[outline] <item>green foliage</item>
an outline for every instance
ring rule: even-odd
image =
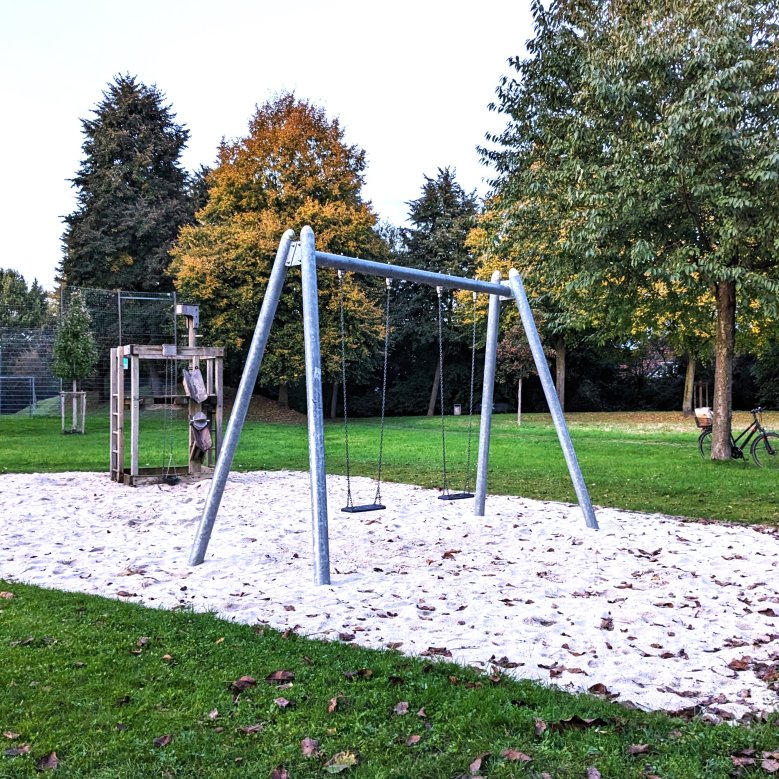
[[[752,373],[758,385],[758,399],[762,405],[772,408],[779,407],[779,345],[775,345],[759,357],[752,369]]]
[[[508,116],[507,130],[492,139],[499,147],[483,154],[496,168],[495,192],[483,226],[482,241],[492,253],[516,259],[531,288],[554,299],[552,310],[563,325],[596,327],[609,337],[628,337],[637,329],[679,338],[678,348],[697,354],[713,332],[711,292],[718,306],[717,381],[725,407],[715,429],[727,434],[735,318],[730,304],[737,285],[741,302],[757,298],[769,314],[774,309],[779,282],[776,259],[779,246],[779,156],[776,143],[779,127],[777,17],[775,4],[746,0],[642,3],[611,0],[576,0],[544,8],[539,1],[533,5],[537,36],[529,43],[529,59],[510,61],[517,75],[501,81],[495,108]],[[634,312],[643,306],[642,318],[635,321]]]
[[[286,228],[299,231],[306,223],[315,230],[318,250],[384,259],[388,248],[375,230],[376,218],[361,194],[365,164],[365,151],[344,142],[344,132],[337,120],[329,120],[323,110],[290,94],[283,94],[259,107],[250,121],[248,136],[233,142],[224,141],[219,148],[217,167],[206,175],[208,199],[197,215],[197,223],[183,228],[173,254],[177,289],[200,306],[208,341],[241,350],[248,348],[279,241]],[[290,273],[272,329],[262,370],[261,383],[269,387],[293,383],[304,375],[300,276],[295,270]],[[376,304],[376,284],[356,279],[347,283],[346,317],[350,332],[349,360],[356,363],[371,358],[381,343],[381,310]],[[340,374],[340,348],[337,283],[334,274],[319,274],[323,371],[331,379]]]
[[[168,252],[181,226],[191,221],[202,187],[195,181],[191,186],[179,160],[189,138],[189,131],[175,121],[175,115],[156,86],[145,86],[132,75],[117,76],[108,86],[94,112],[94,118],[82,120],[84,158],[72,183],[77,190],[77,209],[65,218],[64,251],[59,273],[67,285],[142,291],[168,291],[173,287],[166,271],[170,261]]]
[[[402,232],[403,245],[399,261],[405,265],[437,273],[469,277],[474,275],[475,264],[473,256],[466,244],[466,238],[474,225],[479,206],[475,193],[466,193],[456,180],[455,171],[445,168],[439,170],[435,180],[426,176],[419,198],[409,203],[409,220],[412,227]],[[393,334],[391,408],[397,413],[422,413],[427,405],[438,360],[438,302],[435,291],[430,286],[401,282],[397,286]],[[461,388],[467,393],[470,358],[471,293],[461,300],[450,290],[443,289],[441,294],[445,353],[445,405],[450,406],[451,402],[468,402]]]
[[[48,311],[46,293],[35,279],[29,289],[24,278],[19,272],[10,269],[0,269],[0,327],[36,328],[46,324]]]
[[[52,372],[59,378],[75,382],[92,376],[99,357],[97,346],[91,328],[91,318],[80,292],[75,292],[70,299],[69,305],[60,322],[53,347],[53,359]]]

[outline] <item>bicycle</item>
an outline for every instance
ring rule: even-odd
[[[750,411],[753,418],[752,423],[734,438],[731,431],[731,459],[745,459],[744,453],[751,440],[750,454],[756,465],[771,469],[779,469],[779,434],[767,430],[763,427],[761,419],[762,407],[756,407]],[[705,459],[711,459],[712,439],[712,424],[711,409],[696,409],[696,423],[702,430],[697,443],[700,454]]]

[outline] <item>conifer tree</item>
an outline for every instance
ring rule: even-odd
[[[146,86],[133,76],[123,74],[109,84],[91,119],[82,120],[84,156],[72,184],[78,190],[76,211],[65,217],[64,254],[59,270],[61,279],[66,285],[142,291],[172,291],[172,282],[167,274],[169,251],[181,226],[192,220],[193,208],[187,174],[181,166],[180,158],[189,137],[189,131],[175,121],[175,115],[156,86]]]
[[[456,172],[448,167],[439,170],[435,179],[426,176],[419,198],[409,203],[409,220],[412,226],[403,233],[403,263],[426,271],[469,277],[473,275],[475,264],[473,256],[466,245],[466,240],[474,224],[479,205],[475,193],[466,193],[456,180]],[[395,375],[396,396],[407,398],[415,405],[402,410],[412,413],[421,411],[426,389],[430,388],[427,411],[432,416],[438,395],[439,365],[437,317],[438,302],[435,291],[426,286],[403,283],[398,294],[397,362],[401,367]],[[469,337],[462,337],[467,328],[456,326],[456,321],[462,324],[462,317],[454,317],[458,302],[451,290],[442,290],[443,324],[447,366],[452,377],[464,372],[455,368],[458,362],[467,364],[465,374],[470,370]],[[461,375],[457,381],[461,385],[468,380]]]
[[[0,269],[0,327],[40,327],[45,323],[48,311],[46,293],[36,279],[28,289],[24,277],[17,271],[10,269]]]

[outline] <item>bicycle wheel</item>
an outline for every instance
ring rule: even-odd
[[[771,432],[766,432],[754,441],[751,448],[751,455],[755,463],[759,466],[774,470],[779,469],[779,434]]]
[[[712,434],[711,430],[706,430],[698,437],[698,447],[701,457],[707,460],[711,460],[712,438]]]

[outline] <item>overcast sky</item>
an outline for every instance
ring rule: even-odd
[[[4,161],[0,186],[1,268],[12,268],[52,289],[61,253],[62,217],[76,208],[71,182],[82,157],[81,118],[88,118],[114,75],[128,73],[158,87],[192,136],[181,162],[189,171],[214,162],[219,139],[244,137],[254,108],[284,89],[323,107],[330,119],[338,117],[349,142],[367,151],[366,194],[380,218],[402,225],[407,217],[407,202],[418,197],[426,175],[435,178],[439,167],[452,166],[463,189],[484,195],[489,170],[480,164],[476,149],[487,132],[503,128],[503,118],[487,109],[510,56],[521,54],[532,31],[528,0],[482,0],[468,3],[449,0],[396,0],[392,3],[349,0],[133,0],[0,0],[0,147]]]

